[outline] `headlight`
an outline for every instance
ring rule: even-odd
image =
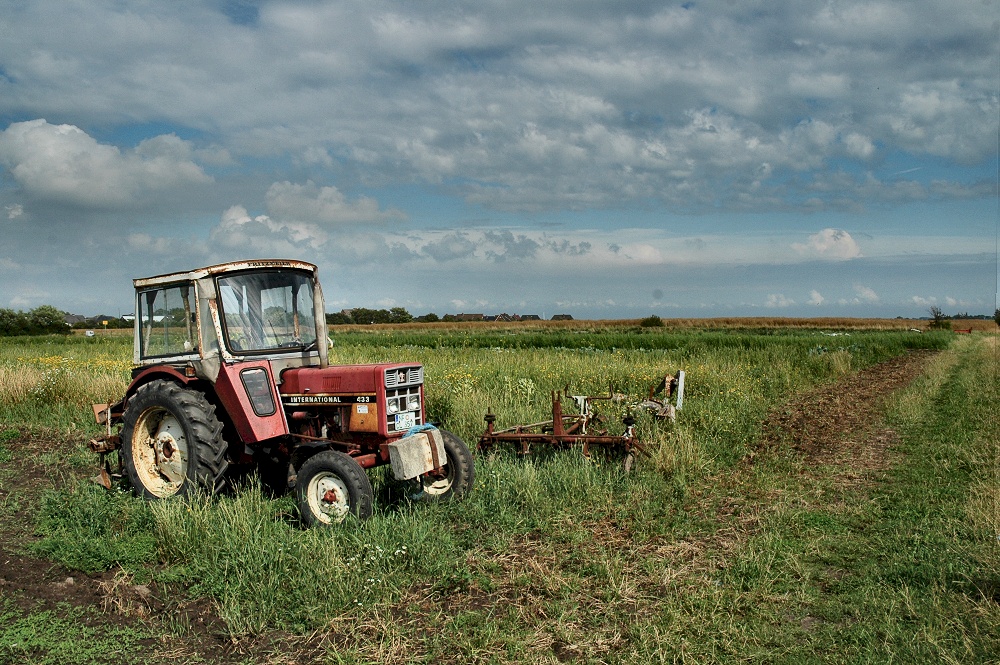
[[[396,413],[399,411],[399,407],[398,402],[394,399],[388,400],[387,405],[387,409],[389,413]]]
[[[408,399],[407,406],[408,410],[415,411],[419,410],[420,406],[420,402],[419,397],[413,396]]]
[[[257,416],[264,417],[272,415],[276,412],[276,408],[272,393],[270,378],[266,370],[260,367],[241,370],[240,375],[241,379],[251,403],[252,409]]]

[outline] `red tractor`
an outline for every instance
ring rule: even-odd
[[[106,424],[109,433],[91,444],[98,453],[118,452],[119,468],[137,495],[152,500],[199,491],[215,494],[233,477],[256,469],[265,485],[281,492],[294,489],[304,525],[340,523],[350,513],[363,520],[372,514],[373,492],[366,470],[388,464],[395,479],[412,484],[416,495],[431,499],[460,499],[471,490],[474,480],[474,461],[466,444],[457,436],[427,423],[422,366],[416,363],[329,365],[324,303],[315,265],[292,260],[255,260],[218,265],[192,271],[134,280],[136,299],[133,378],[121,402],[93,407],[99,423]],[[106,460],[102,477],[110,485]],[[114,424],[121,424],[120,434],[111,433]]]

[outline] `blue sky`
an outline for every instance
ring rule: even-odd
[[[402,306],[414,313],[569,313],[579,318],[723,316],[925,316],[932,305],[949,312],[992,313],[996,306],[1000,97],[1000,3],[996,0],[656,2],[463,2],[180,0],[176,2],[0,0],[0,306],[26,310],[45,303],[83,314],[130,312],[132,278],[250,257],[297,257],[319,264],[329,308]]]

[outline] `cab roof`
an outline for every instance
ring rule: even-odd
[[[133,280],[134,287],[138,289],[148,286],[177,282],[198,280],[210,276],[234,272],[259,269],[291,269],[307,271],[315,275],[317,268],[314,264],[298,260],[278,259],[251,259],[220,264],[188,271],[160,275],[144,278],[138,278]]]

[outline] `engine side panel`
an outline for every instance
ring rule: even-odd
[[[424,423],[422,394],[423,368],[418,364],[379,364],[330,366],[325,368],[309,367],[286,369],[281,376],[280,392],[284,406],[291,413],[301,409],[310,410],[336,408],[343,409],[345,426],[350,432],[378,434],[388,438],[401,437],[411,426]]]

